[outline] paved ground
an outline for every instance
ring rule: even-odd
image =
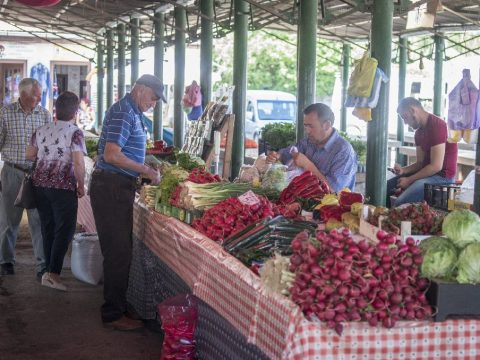
[[[72,275],[68,268],[61,274],[70,291],[62,292],[41,286],[35,277],[31,242],[26,225],[23,223],[17,245],[17,259],[16,274],[12,276],[0,276],[0,360],[64,360],[143,360],[160,359],[162,340],[161,334],[146,329],[132,333],[124,333],[103,328],[99,315],[99,307],[102,301],[102,286],[93,286],[79,282]]]

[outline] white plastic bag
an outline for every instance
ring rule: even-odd
[[[239,182],[245,183],[249,183],[260,182],[260,175],[256,167],[251,165],[243,165],[240,170],[239,178]]]
[[[256,160],[255,159],[254,165],[257,169],[261,177],[266,173],[271,166],[271,164],[266,161],[267,157],[263,152],[261,155],[260,154]]]
[[[469,204],[473,204],[474,191],[475,181],[475,170],[472,170],[464,180],[461,186],[460,191],[456,198],[458,201]]]
[[[103,258],[97,233],[79,233],[74,236],[72,243],[71,266],[72,274],[79,280],[96,286],[103,278]]]

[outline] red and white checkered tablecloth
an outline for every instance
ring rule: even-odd
[[[90,197],[86,193],[83,197],[78,200],[77,223],[83,226],[86,232],[91,233],[96,233],[96,227],[90,203]]]
[[[449,320],[441,323],[425,322],[398,322],[394,329],[373,328],[363,323],[350,323],[346,325],[342,336],[338,336],[334,331],[328,329],[322,324],[305,320],[298,306],[283,296],[268,292],[262,285],[261,280],[236,259],[229,255],[217,244],[180,221],[150,211],[136,204],[134,220],[134,235],[143,241],[154,253],[186,282],[197,296],[206,302],[272,359],[347,359],[351,360],[394,359],[480,359],[480,320]]]
[[[294,359],[336,359],[362,360],[387,359],[429,359],[480,359],[480,353],[480,321],[474,320],[451,320],[438,323],[426,322],[397,324],[393,329],[373,328],[363,323],[351,323],[345,326],[343,335],[339,336],[333,331],[320,324],[316,324],[303,319],[296,328],[296,332],[293,338],[292,352],[288,357]]]

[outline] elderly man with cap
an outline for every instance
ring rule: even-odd
[[[160,180],[159,172],[145,165],[146,127],[142,120],[142,113],[154,106],[159,99],[165,101],[162,82],[154,75],[143,75],[137,80],[133,89],[108,110],[104,120],[98,148],[98,159],[91,179],[90,190],[91,203],[102,252],[104,257],[104,303],[101,309],[101,315],[105,326],[126,331],[141,328],[144,324],[127,311],[126,295],[132,251],[133,207],[137,177],[141,174],[151,180],[153,184],[158,184]]]

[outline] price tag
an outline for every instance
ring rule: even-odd
[[[251,206],[254,205],[261,203],[259,199],[251,190],[239,196],[238,199],[243,205]]]

